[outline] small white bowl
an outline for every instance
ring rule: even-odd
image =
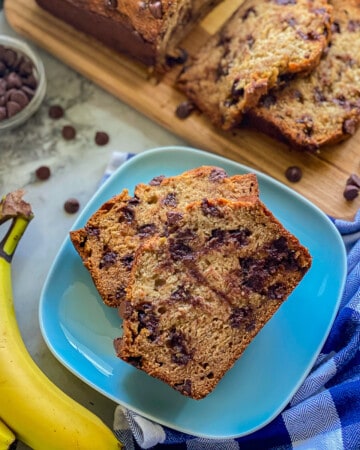
[[[34,95],[27,105],[17,113],[12,116],[12,117],[0,120],[0,132],[14,128],[22,124],[32,116],[37,111],[43,100],[46,92],[46,77],[44,67],[42,62],[38,55],[34,52],[27,43],[18,39],[8,36],[0,35],[0,46],[14,50],[18,55],[22,55],[30,59],[33,65],[33,74],[37,82],[37,84]]]

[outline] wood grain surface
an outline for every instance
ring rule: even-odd
[[[4,7],[5,14],[9,23],[15,30],[52,54],[57,58],[151,119],[185,140],[191,146],[215,153],[262,171],[289,186],[313,202],[325,212],[335,217],[351,220],[360,206],[360,196],[353,201],[346,201],[342,195],[346,181],[351,173],[360,173],[360,131],[350,139],[340,145],[324,148],[317,154],[300,153],[258,132],[242,128],[231,132],[223,132],[214,128],[201,113],[194,113],[184,121],[175,117],[175,110],[178,104],[184,100],[184,96],[176,90],[174,82],[178,69],[174,69],[159,80],[152,76],[148,69],[105,47],[95,40],[77,31],[39,8],[33,0],[6,0]],[[215,31],[242,1],[238,0],[224,0],[190,35],[183,44],[190,54]],[[287,167],[295,165],[303,169],[303,177],[299,183],[291,183],[287,181],[284,174]]]

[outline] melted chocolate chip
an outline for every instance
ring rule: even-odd
[[[179,383],[174,385],[175,390],[176,390],[184,395],[189,396],[191,395],[192,384],[190,379],[185,379],[183,383]]]
[[[151,236],[155,234],[157,230],[157,228],[155,224],[151,223],[152,224],[146,224],[139,227],[138,226],[137,233],[141,239],[142,238],[143,238]]]
[[[162,181],[163,181],[165,177],[164,175],[159,175],[161,176],[157,176],[152,179],[149,183],[150,186],[156,186],[160,185]]]
[[[134,255],[132,254],[128,254],[124,256],[120,259],[120,260],[122,264],[126,269],[130,270],[132,266],[134,259]]]
[[[118,256],[116,252],[110,250],[106,250],[103,254],[99,264],[99,269],[107,268],[115,264],[117,260],[117,256]]]
[[[183,260],[193,259],[193,252],[191,247],[183,242],[179,240],[175,240],[171,239],[169,243],[169,249],[171,256],[174,261]]]
[[[186,341],[185,337],[183,333],[172,329],[170,332],[168,344],[172,352],[171,360],[175,363],[181,365],[186,365],[192,358],[192,352],[188,350]]]
[[[223,215],[220,209],[215,205],[211,203],[210,202],[208,199],[203,199],[201,203],[201,209],[204,215],[207,216],[218,217],[222,217]]]
[[[141,309],[138,310],[139,332],[144,328],[149,331],[149,336],[148,336],[150,340],[154,340],[157,336],[158,332],[158,326],[159,320],[155,313],[154,313],[153,309],[151,305],[147,303],[142,305]]]
[[[218,182],[224,180],[228,176],[225,170],[221,168],[214,168],[211,172],[209,176],[209,181],[214,182]]]
[[[172,207],[176,207],[177,205],[176,193],[172,192],[170,194],[169,192],[163,200],[162,199],[162,204],[166,206]]]

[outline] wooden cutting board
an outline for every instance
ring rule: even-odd
[[[117,54],[91,38],[77,31],[40,9],[34,0],[6,0],[4,7],[6,17],[11,26],[19,33],[32,40],[68,65],[156,122],[185,140],[194,147],[213,152],[265,172],[296,190],[332,216],[351,220],[360,206],[360,196],[353,201],[346,201],[343,197],[343,192],[347,178],[352,173],[360,174],[360,131],[346,142],[331,148],[324,148],[317,154],[310,154],[293,151],[288,147],[255,131],[240,129],[235,132],[223,132],[215,129],[203,115],[196,113],[181,121],[175,115],[175,108],[185,97],[175,89],[174,82],[178,69],[174,69],[160,80],[156,80],[146,68],[121,55]],[[238,5],[242,3],[242,0],[226,0],[195,29],[183,44],[190,54],[216,30]],[[303,177],[299,183],[289,183],[284,176],[286,168],[293,165],[301,167],[303,171]]]

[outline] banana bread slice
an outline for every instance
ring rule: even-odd
[[[249,112],[249,123],[259,129],[287,143],[292,147],[300,150],[315,151],[327,144],[335,144],[348,138],[354,134],[358,128],[360,121],[360,2],[356,0],[343,1],[339,0],[332,0],[334,11],[334,22],[332,28],[332,40],[326,55],[321,61],[319,65],[308,77],[291,80],[278,89],[272,91],[261,99],[260,104]]]
[[[259,195],[256,174],[250,174],[228,176],[223,169],[211,166],[204,166],[193,169],[174,177],[156,177],[148,185],[140,184],[135,187],[134,196],[130,196],[129,192],[125,190],[102,205],[89,219],[84,227],[70,232],[70,238],[84,265],[90,273],[96,287],[105,304],[115,307],[119,305],[124,297],[135,252],[139,244],[151,236],[163,232],[165,226],[170,222],[175,223],[178,219],[178,213],[182,211],[190,201],[223,197],[235,200]]]
[[[215,125],[227,129],[231,129],[240,123],[244,112],[257,104],[261,96],[265,94],[283,78],[296,73],[309,73],[318,64],[322,54],[328,43],[330,35],[332,8],[326,0],[246,0],[235,12],[224,25],[200,50],[193,60],[186,64],[177,81],[177,85],[198,108],[206,114]]]
[[[258,198],[253,198],[246,201],[213,200],[207,199],[187,205],[176,224],[168,224],[165,235],[152,237],[137,249],[126,297],[120,309],[123,320],[123,336],[114,341],[115,348],[120,358],[153,376],[162,380],[184,395],[198,400],[209,394],[298,284],[311,265],[311,257],[307,249],[301,245],[297,238],[287,231]]]

